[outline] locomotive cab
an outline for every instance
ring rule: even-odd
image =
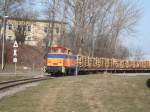
[[[51,47],[53,48],[49,48],[49,53],[54,54],[69,54],[70,50],[70,49],[62,47]]]

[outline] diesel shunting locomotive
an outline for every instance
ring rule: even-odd
[[[76,71],[77,67],[77,56],[72,54],[71,50],[68,48],[63,47],[59,46],[55,47],[53,47],[49,48],[49,51],[47,57],[47,65],[46,69],[47,67],[46,71],[49,73],[54,74],[52,73],[57,74],[55,73],[64,74],[74,74],[78,71]]]

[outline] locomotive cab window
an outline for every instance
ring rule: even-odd
[[[53,49],[51,50],[53,53],[57,53],[59,51],[57,49]]]
[[[59,51],[56,49],[51,49],[50,48],[49,53],[57,53]]]
[[[65,53],[65,50],[62,49],[61,52],[64,53]]]
[[[71,50],[68,50],[68,54],[72,55],[70,54],[72,54]]]
[[[58,53],[62,53],[62,50],[60,49],[58,49]]]
[[[67,50],[63,49],[61,49],[61,53],[66,54],[67,52]]]

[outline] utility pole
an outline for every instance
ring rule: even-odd
[[[52,13],[51,11],[52,15],[52,21],[51,19],[52,23],[52,25],[51,29],[52,27],[51,31],[52,29],[51,33],[51,37],[49,38],[51,38],[49,43],[50,45],[49,46],[51,47],[55,44],[54,39],[54,31],[55,23],[55,19],[56,11],[55,13],[56,9],[56,0],[53,0],[52,6],[53,4],[52,9]]]
[[[5,40],[6,26],[6,17],[7,19],[6,12],[6,4],[7,6],[6,0],[4,0],[4,13],[2,17],[3,17],[3,28],[2,32],[3,30],[2,35],[2,71],[4,68],[4,63],[5,57],[4,59],[5,50],[4,52],[5,48],[4,50],[5,44]]]

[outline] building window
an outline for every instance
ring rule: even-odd
[[[31,31],[31,26],[27,26],[27,31]]]
[[[12,30],[12,24],[8,24],[8,29],[11,30]]]
[[[44,27],[44,32],[47,33],[48,32],[48,28],[46,27]]]
[[[26,37],[25,40],[28,41],[32,41],[34,39],[31,37]]]
[[[9,41],[13,40],[12,37],[13,36],[8,36],[7,40]]]
[[[21,30],[21,25],[18,25],[17,30],[21,31],[19,30]]]
[[[26,31],[26,27],[27,29],[26,25],[18,25],[17,30],[20,31]]]
[[[26,26],[24,24],[22,27],[23,32],[24,31],[26,31]]]
[[[57,28],[55,29],[57,34],[59,34],[59,28]]]
[[[63,29],[61,32],[61,35],[64,35],[65,33],[65,31]]]
[[[26,42],[28,39],[26,36],[25,38]]]
[[[30,37],[28,37],[28,39],[30,42],[32,38]]]

